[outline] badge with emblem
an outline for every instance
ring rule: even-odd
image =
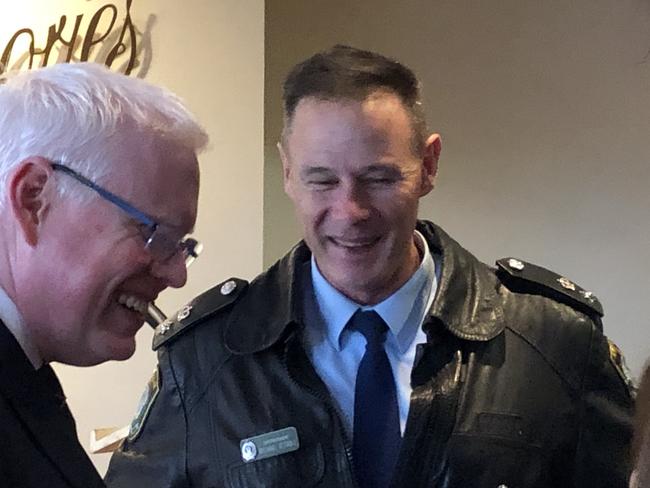
[[[276,456],[297,450],[300,445],[297,431],[295,427],[288,427],[283,429],[240,440],[240,447],[241,457],[244,462],[250,462]]]
[[[249,440],[242,443],[241,446],[241,450],[242,458],[245,462],[249,462],[253,460],[257,457],[257,448],[254,442]]]
[[[621,351],[615,343],[608,339],[610,360],[618,374],[626,385],[633,396],[636,394],[637,386],[626,364],[625,359]]]
[[[145,390],[142,394],[139,401],[136,414],[130,425],[127,440],[132,443],[138,436],[141,431],[143,426],[160,389],[160,380],[157,367],[146,386]]]

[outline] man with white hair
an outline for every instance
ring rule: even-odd
[[[207,135],[177,97],[163,89],[92,64],[58,65],[8,76],[0,82],[0,437],[4,446],[0,452],[0,487],[95,487],[104,485],[77,439],[75,425],[57,378],[48,363],[57,362],[80,366],[130,358],[136,348],[134,336],[143,323],[147,307],[166,286],[181,287],[186,281],[185,259],[196,217],[199,175],[196,153],[207,144]]]

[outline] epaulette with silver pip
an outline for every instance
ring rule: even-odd
[[[545,268],[514,258],[510,257],[496,260],[497,273],[508,287],[514,291],[544,295],[570,306],[590,316],[600,328],[603,314],[603,308],[597,297],[590,291],[585,290],[574,282]]]
[[[195,298],[173,315],[169,317],[155,328],[152,349],[156,350],[192,327],[234,303],[247,287],[249,282],[236,278],[230,278],[205,292]]]

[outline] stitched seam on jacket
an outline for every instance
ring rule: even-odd
[[[543,354],[536,344],[531,341],[524,335],[509,325],[505,328],[510,331],[531,347],[538,355],[555,373],[567,387],[570,392],[574,394],[579,394],[580,388],[572,385],[570,381],[563,375],[560,369]],[[591,332],[593,335],[593,327]]]
[[[188,414],[182,390],[179,384],[177,375],[173,364],[171,351],[167,349],[169,368],[173,378],[175,388],[178,393],[180,402],[184,417],[183,420],[185,429],[183,457],[184,456],[183,464],[184,468],[184,480],[189,483],[188,454],[189,437],[188,420]]]
[[[191,414],[196,407],[203,399],[206,395],[212,384],[218,376],[226,364],[232,359],[233,355],[227,348],[224,348],[226,355],[225,359],[212,368],[212,372],[206,375],[205,385],[203,387],[195,396],[192,401],[188,405],[188,414]],[[193,356],[195,359],[192,364],[201,363],[197,360],[198,356],[198,349],[196,346],[196,335],[192,337],[195,354]]]

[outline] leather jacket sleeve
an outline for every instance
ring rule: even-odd
[[[141,488],[145,487],[176,488],[187,487],[189,482],[185,479],[186,453],[186,410],[169,357],[168,350],[161,349],[159,355],[159,390],[145,414],[138,432],[131,432],[121,448],[112,457],[105,480],[108,487],[115,488]],[[140,410],[147,407],[141,405]]]
[[[573,483],[576,488],[619,487],[627,487],[631,464],[629,450],[632,428],[633,395],[622,370],[616,365],[610,348],[614,347],[598,329],[593,327],[589,356],[583,380],[580,401],[580,426],[578,435]]]

